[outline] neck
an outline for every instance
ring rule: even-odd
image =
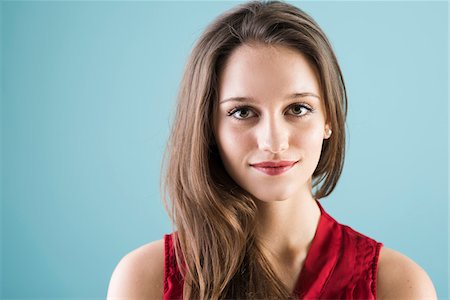
[[[296,262],[303,259],[308,251],[314,237],[320,218],[320,210],[309,189],[307,192],[297,194],[295,198],[274,202],[268,202],[258,201],[258,216],[257,235],[270,257],[274,257],[282,264],[288,264]]]

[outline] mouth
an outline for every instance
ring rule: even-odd
[[[273,176],[280,175],[286,172],[291,169],[294,165],[298,163],[298,161],[284,161],[280,162],[266,162],[255,164],[251,164],[252,167],[261,172],[267,175]]]

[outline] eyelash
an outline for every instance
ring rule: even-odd
[[[235,113],[244,109],[252,110],[251,106],[243,105],[241,106],[237,106],[233,108],[227,112],[227,116],[230,116],[239,121],[244,121],[250,118],[246,117],[248,118],[238,118],[233,116]],[[306,114],[300,115],[295,115],[294,113],[294,117],[298,118],[302,118],[306,116],[315,111],[315,110],[306,105],[302,103],[295,103],[291,105],[290,106],[289,110],[290,109],[293,107],[298,106],[300,106],[308,111]]]

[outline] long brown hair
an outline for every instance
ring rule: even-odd
[[[180,86],[176,113],[164,158],[163,199],[165,207],[176,228],[173,235],[177,262],[184,279],[183,299],[216,299],[221,298],[244,299],[286,299],[294,296],[277,276],[269,260],[262,252],[262,246],[255,233],[257,207],[254,198],[234,182],[225,170],[214,141],[212,119],[214,106],[218,99],[218,78],[222,67],[232,51],[242,44],[256,42],[271,45],[282,45],[294,48],[304,54],[317,72],[327,119],[333,131],[329,139],[324,140],[320,159],[312,177],[313,187],[318,187],[313,197],[318,199],[328,196],[334,189],[343,169],[345,150],[345,121],[347,113],[347,98],[343,77],[332,47],[324,33],[311,17],[295,6],[279,1],[253,1],[239,5],[216,18],[206,29],[196,43],[189,57]]]

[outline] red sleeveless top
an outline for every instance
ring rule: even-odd
[[[299,295],[299,299],[376,299],[376,280],[379,252],[383,244],[354,230],[348,226],[340,224],[324,211],[323,207],[316,201],[320,209],[321,214],[317,229],[296,284],[295,293]],[[182,299],[183,291],[183,280],[176,263],[172,240],[172,234],[164,234],[165,248],[164,281],[164,299]]]

